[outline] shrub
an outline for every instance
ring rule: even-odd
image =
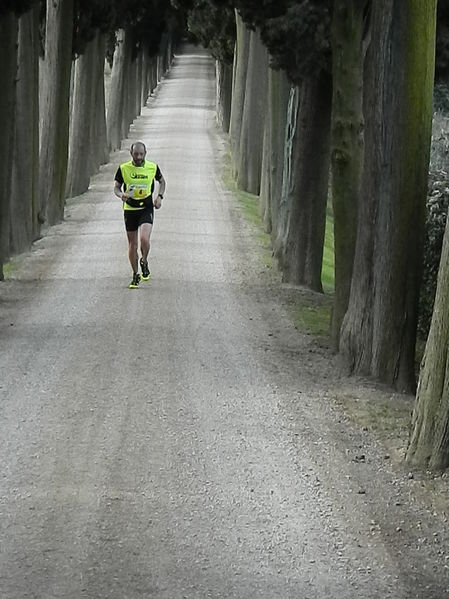
[[[432,315],[443,239],[449,202],[449,85],[443,81],[435,83],[434,92],[434,109],[430,158],[428,194],[426,209],[426,217],[423,264],[423,278],[421,288],[419,309],[418,332],[419,336],[425,339],[429,331]]]
[[[429,193],[427,204],[424,248],[423,277],[420,296],[418,331],[425,339],[429,331],[433,308],[444,233],[449,203],[449,177],[447,172],[441,169],[432,171],[429,175]]]

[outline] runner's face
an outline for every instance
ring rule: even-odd
[[[143,147],[144,146],[138,145],[136,144],[133,148],[131,152],[133,163],[137,166],[138,166],[142,165],[145,159],[146,152],[145,151]]]

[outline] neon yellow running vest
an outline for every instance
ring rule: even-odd
[[[151,195],[152,186],[157,169],[157,164],[146,160],[142,166],[135,166],[131,160],[120,165],[120,167],[125,186],[125,190],[133,200],[140,201],[141,205],[137,206],[131,206],[123,201],[123,206],[124,210],[140,210],[144,208],[146,204],[144,200]]]

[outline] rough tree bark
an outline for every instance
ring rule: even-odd
[[[12,254],[22,252],[28,249],[39,234],[38,212],[39,206],[38,188],[39,183],[39,8],[37,4],[33,9],[22,15],[19,20],[18,65],[16,97],[16,108],[14,154],[11,200],[10,250]]]
[[[2,83],[3,89],[0,95],[0,129],[2,133],[2,142],[0,146],[0,179],[3,183],[3,192],[0,197],[0,280],[4,279],[3,266],[9,255],[10,198],[12,179],[13,152],[11,150],[13,146],[15,111],[15,82],[17,70],[17,43],[18,29],[17,18],[11,11],[0,17],[0,53],[2,57]]]
[[[441,471],[449,467],[449,313],[448,309],[449,301],[449,220],[448,218],[444,238],[433,315],[421,369],[412,421],[412,428],[410,442],[406,457],[407,462],[420,468]]]
[[[405,4],[399,0],[380,0],[373,4],[372,43],[367,55],[367,73],[365,83],[368,95],[365,105],[365,166],[362,181],[362,192],[354,266],[348,310],[341,329],[340,348],[352,371],[371,375],[401,390],[412,391],[415,387],[414,362],[418,298],[431,130],[435,42],[436,0],[413,0]]]
[[[43,65],[45,71],[44,76],[45,86],[44,101],[42,107],[42,131],[40,149],[40,183],[39,187],[40,207],[40,219],[51,225],[61,221],[63,217],[68,154],[70,82],[72,61],[73,8],[74,0],[54,0],[47,2],[46,23],[45,58]]]
[[[331,334],[334,346],[338,350],[341,325],[348,306],[356,240],[358,207],[363,159],[363,65],[364,61],[363,32],[365,2],[358,0],[335,0],[333,14],[332,41],[333,71],[333,96],[331,153],[332,193],[334,225],[335,279],[335,289],[331,328]]]
[[[217,89],[216,98],[216,105],[217,123],[225,133],[229,133],[232,94],[232,66],[217,60],[216,63],[216,85]]]
[[[139,99],[140,104],[140,90],[138,94],[138,83],[137,79],[138,67],[138,56],[132,57],[132,52],[131,54],[127,69],[127,76],[128,74],[126,89],[126,122],[122,137],[126,136],[130,126],[134,119],[140,111],[140,105],[138,111],[136,107],[137,95]]]
[[[157,57],[151,57],[150,59],[149,72],[149,96],[155,90],[158,84],[157,75]]]
[[[268,53],[260,38],[260,34],[257,30],[250,32],[246,86],[240,134],[238,171],[237,182],[239,188],[256,195],[260,193],[260,186],[262,159],[264,125],[266,110],[268,74]]]
[[[91,159],[92,161],[91,148],[93,137],[96,91],[96,78],[98,74],[96,70],[96,62],[97,40],[95,39],[88,43],[83,54],[79,56],[75,62],[74,71],[72,123],[69,147],[69,158],[66,193],[66,197],[72,197],[83,193],[88,189],[92,170]]]
[[[117,31],[117,41],[114,53],[110,87],[109,104],[107,112],[107,133],[109,150],[112,151],[120,148],[123,136],[123,117],[125,110],[126,79],[126,66],[128,63],[130,48],[129,43],[126,43],[126,34],[124,29]]]
[[[136,90],[137,85],[136,81],[137,65],[136,60],[133,56],[131,44],[132,37],[127,33],[127,41],[125,42],[127,46],[125,69],[124,105],[121,132],[121,139],[125,138],[128,134],[129,128],[135,117],[135,99],[137,91]]]
[[[290,217],[292,196],[290,192],[294,157],[293,153],[297,132],[300,95],[300,89],[297,85],[290,88],[287,109],[287,113],[284,144],[284,150],[282,158],[282,181],[280,197],[279,201],[276,205],[276,220],[272,221],[273,226],[272,228],[271,237],[274,254],[280,265],[285,251]]]
[[[245,99],[246,81],[248,62],[250,31],[243,22],[237,11],[235,11],[236,17],[236,45],[234,55],[233,82],[230,124],[229,134],[230,138],[232,169],[234,178],[238,178],[238,168],[240,156],[240,139],[243,111]]]
[[[142,100],[143,76],[143,53],[141,49],[136,59],[136,83],[135,106],[135,116],[141,116],[141,110],[143,105]]]
[[[278,257],[285,281],[306,286],[317,291],[322,292],[321,274],[325,229],[330,157],[330,127],[332,96],[331,76],[322,70],[317,74],[304,79],[301,86],[301,95],[292,158],[292,171],[290,189],[290,215],[286,242],[283,254]]]
[[[92,159],[93,169],[91,174],[97,171],[101,164],[106,164],[109,160],[109,155],[107,137],[105,94],[105,86],[104,73],[106,46],[106,37],[102,34],[98,34],[96,41],[97,45],[96,54],[96,78],[94,83],[96,87],[95,98],[95,110],[93,132],[93,140],[91,145],[92,151]]]
[[[264,138],[260,198],[260,205],[261,217],[266,231],[270,233],[277,232],[278,212],[281,199],[283,170],[284,148],[286,141],[286,132],[289,96],[291,87],[284,72],[268,69],[267,116],[264,131]]]
[[[168,33],[164,33],[161,38],[161,41],[159,47],[159,53],[157,58],[158,70],[158,81],[162,80],[168,70],[171,63],[172,53],[172,47],[171,38]]]
[[[150,69],[151,71],[150,60],[151,60],[148,54],[148,48],[144,46],[142,61],[143,59],[142,72],[142,77],[141,100],[141,105],[144,106],[146,105],[150,91]]]

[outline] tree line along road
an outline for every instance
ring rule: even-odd
[[[1,514],[0,595],[4,599],[35,598],[106,599],[251,598],[264,599],[443,598],[449,586],[444,552],[431,537],[435,520],[407,500],[407,480],[374,459],[362,465],[351,459],[362,433],[345,433],[330,402],[334,373],[325,354],[313,350],[313,341],[299,334],[287,319],[271,288],[265,288],[257,276],[258,253],[233,197],[221,184],[221,165],[225,147],[214,122],[214,63],[204,51],[186,47],[134,125],[122,148],[93,180],[88,192],[68,202],[65,221],[49,230],[28,255],[17,258],[11,277],[2,286],[0,301],[1,367]],[[149,157],[160,165],[168,184],[163,206],[156,214],[150,257],[151,281],[134,290],[128,290],[129,269],[120,201],[112,193],[116,165],[128,159],[128,145],[137,138],[147,142]],[[428,535],[432,542],[422,550],[419,539]],[[447,537],[447,527],[438,530],[442,543]]]

